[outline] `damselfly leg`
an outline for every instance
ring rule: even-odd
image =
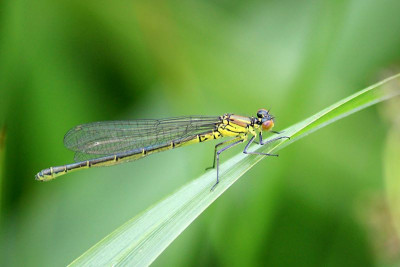
[[[212,169],[216,168],[215,167],[217,152],[217,148],[221,146],[222,145],[226,145],[237,141],[243,138],[240,137],[237,137],[235,138],[221,142],[216,145],[215,144],[214,152],[213,165],[211,167],[207,167],[206,170]]]
[[[208,169],[215,168],[215,164],[216,164],[217,170],[217,179],[216,183],[212,186],[211,191],[213,191],[219,182],[219,157],[221,153],[231,148],[240,143],[244,142],[246,139],[246,137],[239,136],[237,137],[232,139],[224,142],[219,143],[215,146],[213,166],[206,169]],[[243,151],[243,153],[248,154],[253,154],[269,156],[278,156],[277,154],[273,154],[257,152],[251,152],[247,150],[254,141],[256,136],[252,136],[248,143],[246,145]],[[290,139],[290,137],[284,136],[274,138],[264,142],[261,132],[259,134],[259,141],[260,145],[265,145],[281,139]],[[225,147],[217,151],[218,147],[225,144],[230,144]]]
[[[244,149],[243,153],[248,154],[252,154],[270,156],[280,156],[276,154],[265,153],[257,152],[252,152],[248,151],[249,146],[253,143],[255,136],[252,136],[252,137],[247,144]],[[261,132],[259,134],[259,144],[262,145],[266,145],[266,144],[274,142],[281,139],[290,139],[290,137],[286,136],[277,137],[264,142]]]
[[[280,134],[285,132],[283,131],[277,131],[271,130],[270,132],[274,133],[275,134]],[[257,141],[254,141],[255,144],[261,144]],[[289,139],[290,139],[290,137],[286,137]]]
[[[213,191],[215,187],[216,187],[219,182],[219,157],[221,153],[233,147],[238,144],[243,142],[246,139],[242,139],[237,141],[233,143],[232,143],[218,151],[217,150],[216,156],[217,174],[217,180],[215,184],[212,187],[210,191]],[[235,140],[233,139],[234,140],[229,140],[231,141]],[[235,139],[237,139],[236,137]]]

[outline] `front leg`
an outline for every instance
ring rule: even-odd
[[[276,154],[265,153],[257,152],[249,152],[248,149],[252,142],[254,141],[255,137],[256,136],[253,136],[248,143],[245,148],[243,152],[243,153],[248,154],[253,154],[269,156],[280,156]],[[283,139],[285,138],[290,139],[290,137],[284,136],[274,138],[267,141],[263,141],[262,133],[260,131],[259,136],[259,143],[260,145],[264,145],[278,140]]]
[[[280,134],[284,132],[285,131],[275,131],[271,130],[270,132],[274,133],[275,134]],[[254,142],[254,143],[259,144],[261,144],[259,142],[255,141]],[[289,139],[291,138],[289,137],[285,137]],[[261,133],[260,134],[262,137]]]
[[[275,141],[282,139],[290,139],[290,137],[286,136],[282,136],[274,138],[264,142],[263,139],[262,133],[260,131],[259,136],[259,141],[260,145],[263,145],[274,142]]]
[[[254,140],[256,136],[252,136],[252,137],[244,149],[243,153],[248,154],[264,155],[267,156],[279,156],[276,154],[263,153],[259,152],[249,152],[248,149],[251,144]],[[263,139],[259,140],[262,141],[262,140]]]

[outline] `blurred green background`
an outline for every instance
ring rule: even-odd
[[[0,254],[2,266],[60,266],[68,264],[117,227],[204,172],[212,161],[213,142],[161,153],[135,162],[107,168],[99,168],[73,173],[49,183],[35,182],[34,176],[40,169],[72,162],[73,153],[63,147],[62,137],[74,125],[93,121],[167,117],[183,115],[220,115],[228,112],[253,116],[259,108],[269,108],[276,117],[276,130],[282,129],[383,78],[400,64],[400,0],[275,1],[92,1],[8,0],[0,2]],[[218,265],[223,266],[263,265],[278,266],[394,266],[400,263],[400,243],[394,218],[399,214],[400,138],[396,109],[400,105],[386,103],[363,111],[331,125],[281,151],[280,157],[267,159],[248,172],[194,222],[155,262],[154,266]],[[223,160],[241,151],[242,147],[224,155]]]

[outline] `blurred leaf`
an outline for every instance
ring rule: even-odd
[[[0,211],[2,207],[1,199],[2,200],[3,187],[4,171],[5,167],[4,163],[5,157],[5,146],[6,132],[6,128],[0,122]],[[2,214],[2,212],[0,212],[0,217]],[[1,221],[1,216],[0,218],[0,223]]]
[[[388,105],[385,106],[386,110],[386,116],[390,121],[392,126],[389,130],[387,135],[386,142],[383,159],[384,163],[385,183],[386,195],[389,206],[391,210],[391,214],[394,225],[397,232],[397,237],[400,237],[400,167],[399,163],[400,155],[400,118],[399,114],[400,100],[398,101],[394,101]]]
[[[221,170],[220,175],[221,181],[214,191],[210,193],[210,189],[215,182],[216,175],[215,171],[210,171],[189,183],[170,196],[129,221],[106,237],[73,262],[72,265],[147,265],[153,262],[168,246],[173,240],[179,236],[188,225],[192,222],[213,202],[226,190],[246,172],[265,157],[240,153],[220,166]],[[400,94],[400,73],[354,94],[346,98],[310,117],[284,130],[284,135],[291,136],[290,140],[277,141],[268,146],[253,146],[253,151],[264,152],[275,152],[309,134],[333,122],[362,109]]]

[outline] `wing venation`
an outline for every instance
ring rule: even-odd
[[[183,117],[155,120],[108,121],[104,122],[97,122],[79,125],[68,131],[64,138],[64,145],[69,149],[76,152],[75,161],[85,160],[101,156],[111,155],[125,152],[140,148],[145,148],[151,146],[155,146],[215,129],[220,122],[220,117],[193,116],[189,117]]]

